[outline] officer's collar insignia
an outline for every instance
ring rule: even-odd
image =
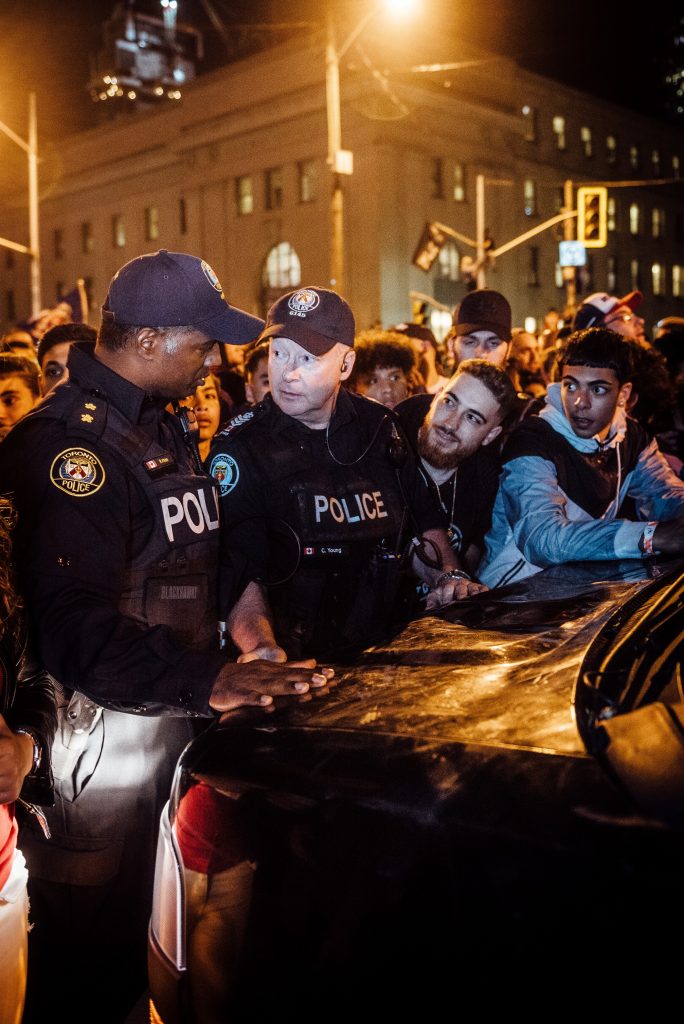
[[[218,453],[212,460],[210,464],[209,471],[210,475],[215,479],[218,485],[220,496],[223,497],[230,493],[238,483],[239,477],[239,468],[234,458],[226,453]]]
[[[176,468],[176,461],[174,457],[170,455],[161,455],[145,461],[144,465],[147,472],[150,476],[160,475],[170,471]]]
[[[54,486],[67,495],[74,497],[83,497],[91,495],[100,489],[106,478],[104,467],[96,455],[87,449],[75,447],[66,449],[57,455],[53,461],[50,470],[50,479]]]
[[[86,402],[84,406],[87,410],[95,411],[97,407],[96,406],[95,404],[90,402]]]
[[[93,421],[93,417],[90,413],[85,413],[81,415],[81,421],[83,422],[90,423]]]

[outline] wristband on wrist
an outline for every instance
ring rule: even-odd
[[[33,741],[32,767],[29,773],[32,776],[36,774],[40,766],[42,759],[42,747],[38,738],[31,728],[19,727],[14,730],[15,734],[25,734]]]
[[[640,549],[646,557],[652,557],[655,553],[653,539],[655,531],[658,525],[658,522],[649,522],[645,525],[639,544]]]
[[[458,569],[451,569],[453,570],[446,571],[440,574],[434,585],[435,588],[439,588],[444,584],[452,580],[462,579],[467,581],[471,581],[471,576],[465,571]]]

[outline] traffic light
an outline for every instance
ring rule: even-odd
[[[577,189],[577,239],[588,248],[604,247],[607,243],[607,188],[603,186],[582,186]]]

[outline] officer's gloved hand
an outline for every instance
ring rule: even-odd
[[[237,663],[244,663],[259,659],[273,662],[282,663],[287,662],[287,655],[284,649],[276,645],[262,645],[250,651],[242,653],[237,659]]]

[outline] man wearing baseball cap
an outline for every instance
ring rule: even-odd
[[[348,303],[332,290],[315,286],[286,293],[271,307],[261,338],[269,338],[270,392],[258,406],[239,417],[214,439],[208,463],[220,490],[225,541],[221,583],[229,633],[241,658],[266,657],[275,661],[304,656],[342,659],[368,645],[391,626],[400,580],[401,557],[414,534],[422,536],[432,564],[417,567],[434,589],[429,603],[447,602],[480,588],[457,570],[448,542],[443,514],[419,480],[416,461],[392,412],[379,403],[341,388],[354,366],[355,320]]]
[[[639,291],[633,291],[620,298],[604,292],[594,293],[583,300],[575,313],[572,324],[572,332],[591,327],[607,327],[626,338],[643,342],[647,340],[644,334],[644,320],[635,313],[643,301],[643,294]]]
[[[196,256],[162,250],[132,259],[111,278],[95,346],[73,342],[68,359],[69,380],[52,391],[0,446],[0,492],[11,492],[19,516],[13,550],[30,625],[42,664],[58,682],[62,707],[53,754],[57,805],[48,815],[52,839],[26,825],[24,850],[32,878],[31,905],[37,922],[32,938],[27,1020],[45,1020],[52,1012],[55,990],[76,970],[78,997],[70,1003],[73,1020],[88,1020],[94,1005],[100,1021],[123,1021],[147,986],[146,949],[159,815],[168,795],[176,758],[195,733],[216,715],[243,705],[269,705],[275,695],[298,695],[326,682],[331,671],[315,669],[315,661],[284,667],[265,661],[245,665],[232,662],[216,641],[219,519],[216,489],[199,464],[190,433],[167,406],[191,393],[220,362],[217,341],[247,344],[262,330],[263,321],[229,303],[211,266]],[[114,963],[118,981],[110,985]]]
[[[468,292],[454,311],[452,328],[447,337],[447,344],[454,361],[454,372],[462,360],[474,358],[483,359],[505,369],[509,357],[512,338],[512,313],[510,303],[499,291],[484,288]]]

